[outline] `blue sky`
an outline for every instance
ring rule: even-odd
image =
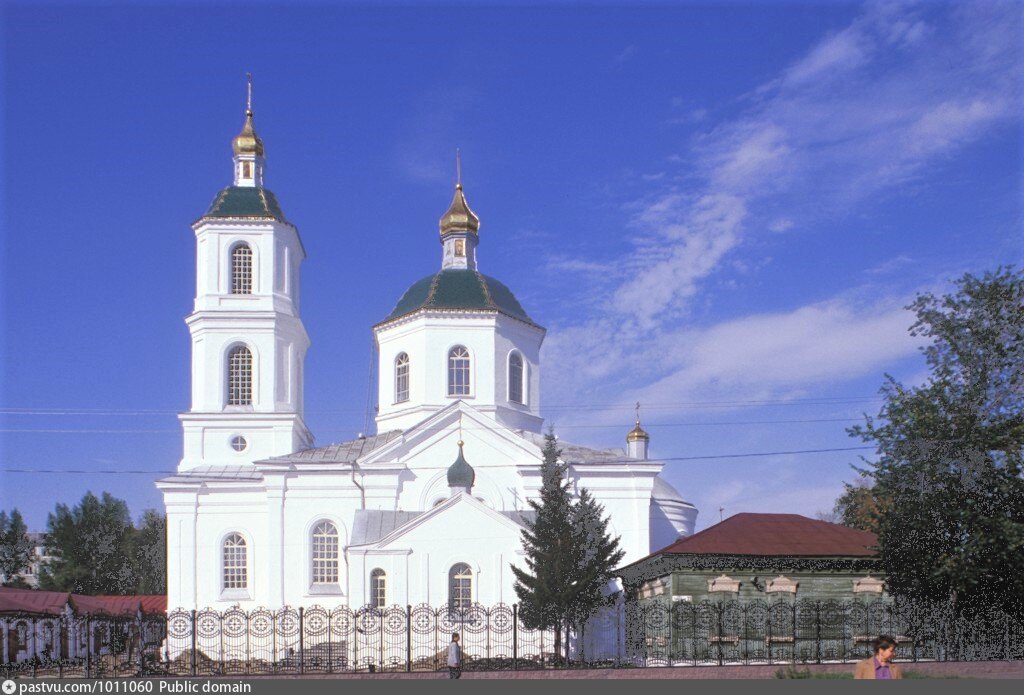
[[[299,230],[309,256],[302,269],[303,319],[313,342],[306,363],[306,419],[320,446],[366,432],[372,325],[387,315],[408,285],[440,266],[436,222],[450,200],[456,147],[462,150],[465,193],[481,220],[480,266],[510,286],[533,318],[549,329],[542,356],[542,410],[565,440],[598,447],[623,446],[636,399],[667,479],[699,507],[698,529],[741,510],[813,514],[830,506],[861,452],[723,456],[855,447],[844,429],[878,408],[877,391],[886,371],[911,384],[925,373],[904,307],[918,291],[944,291],[958,275],[1022,261],[1021,7],[1018,3],[771,3],[547,4],[524,9],[490,4],[8,3],[3,9],[3,233],[0,250],[3,373],[0,389],[0,508],[20,507],[32,529],[42,529],[55,502],[76,503],[88,488],[126,498],[134,514],[162,504],[151,482],[176,466],[182,450],[176,413],[188,408],[189,336],[183,321],[194,295],[194,239],[190,225],[231,178],[230,140],[242,126],[246,72],[254,73],[256,125],[267,149],[267,183]]]

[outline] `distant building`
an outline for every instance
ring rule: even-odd
[[[629,600],[659,598],[674,601],[698,602],[703,600],[760,599],[841,599],[882,597],[885,590],[875,534],[793,514],[740,513],[619,569]]]
[[[31,563],[27,571],[23,572],[19,575],[30,587],[37,588],[39,584],[39,576],[40,570],[45,563],[53,558],[46,553],[46,534],[41,532],[30,532],[26,534],[32,546],[32,556]],[[15,578],[9,578],[0,571],[0,583],[7,583]]]

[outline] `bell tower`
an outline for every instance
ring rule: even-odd
[[[193,311],[185,320],[192,338],[192,400],[190,410],[179,415],[184,435],[184,452],[179,471],[210,465],[238,465],[311,447],[313,439],[303,420],[303,363],[309,340],[299,314],[299,267],[306,256],[297,229],[285,217],[273,193],[264,187],[264,144],[255,131],[250,77],[243,130],[233,139],[233,184],[220,192],[206,212],[192,225],[196,238],[196,292]]]

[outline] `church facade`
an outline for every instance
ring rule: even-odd
[[[317,448],[303,418],[303,362],[310,342],[300,316],[300,269],[305,253],[297,228],[288,221],[273,193],[264,186],[264,145],[256,133],[250,107],[242,131],[233,141],[233,184],[222,190],[195,224],[197,271],[194,311],[185,319],[192,338],[192,402],[181,416],[185,449],[176,474],[158,481],[168,516],[168,609],[216,609],[321,605],[325,608],[400,605],[462,606],[516,602],[510,565],[524,566],[520,533],[533,514],[527,501],[539,498],[543,419],[540,414],[541,347],[545,334],[504,284],[478,270],[479,220],[469,206],[460,181],[440,222],[441,268],[412,284],[389,315],[373,327],[378,357],[377,433]],[[593,449],[559,441],[574,490],[584,487],[602,504],[629,563],[692,533],[697,511],[660,477],[663,463],[647,458],[649,437],[637,420],[624,449]]]

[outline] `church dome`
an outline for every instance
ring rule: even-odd
[[[233,140],[232,145],[234,154],[254,154],[260,157],[264,157],[264,146],[262,141],[256,133],[254,128],[253,117],[253,112],[250,110],[246,110],[246,119],[241,132]]]
[[[461,183],[456,185],[455,193],[451,204],[439,221],[440,232],[443,237],[447,232],[457,231],[466,231],[476,234],[479,230],[480,222],[478,217],[469,207],[465,197]]]
[[[495,311],[535,325],[513,294],[505,285],[495,279],[470,269],[445,269],[433,275],[423,278],[412,285],[404,294],[394,309],[384,321],[389,321],[412,313],[421,309]]]
[[[456,461],[448,468],[447,475],[448,484],[450,488],[472,488],[475,481],[475,471],[466,460],[463,453],[463,441],[458,441],[459,451]]]

